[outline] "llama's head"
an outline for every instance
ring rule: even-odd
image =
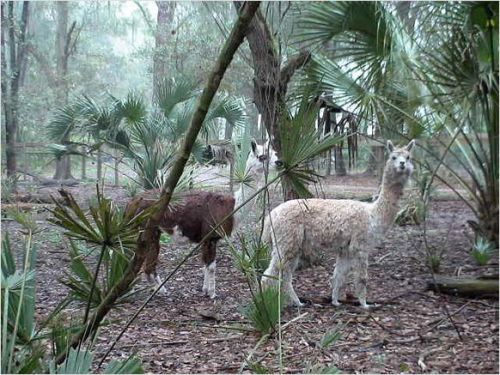
[[[282,162],[278,159],[276,151],[273,148],[269,140],[264,143],[264,145],[258,145],[255,140],[251,140],[251,151],[247,160],[247,171],[255,172],[260,174],[267,170],[274,170],[278,167],[282,165]]]
[[[385,172],[386,176],[388,173],[393,180],[397,180],[402,183],[405,183],[410,176],[413,171],[412,155],[412,151],[415,145],[415,140],[411,140],[406,146],[402,147],[395,147],[389,139],[387,142],[387,149],[389,153],[389,157],[386,164]]]

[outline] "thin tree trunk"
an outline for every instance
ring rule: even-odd
[[[1,42],[3,51],[1,55],[2,81],[1,85],[3,108],[4,106],[6,147],[6,159],[7,177],[15,176],[17,171],[17,156],[16,147],[18,128],[18,117],[19,91],[21,87],[21,79],[20,71],[25,62],[26,51],[25,46],[26,34],[29,20],[30,12],[29,2],[25,1],[23,5],[20,23],[17,25],[14,14],[14,2],[7,2],[7,16],[5,13],[5,3],[1,3],[2,31]],[[18,27],[20,31],[17,38],[15,31]],[[9,60],[7,63],[6,52],[8,51]]]
[[[58,105],[63,106],[67,104],[68,98],[68,84],[67,80],[68,68],[68,62],[70,53],[71,33],[75,26],[74,22],[69,32],[68,29],[68,23],[69,13],[67,1],[60,1],[56,3],[57,17],[57,28],[55,45],[56,51],[56,93]],[[56,170],[53,179],[59,180],[74,179],[71,172],[71,161],[69,155],[64,155],[56,161]],[[61,143],[65,145],[69,144],[69,135],[62,139]]]
[[[188,160],[193,146],[201,128],[213,98],[217,91],[226,70],[233,58],[236,51],[243,41],[246,31],[251,20],[259,6],[261,2],[246,2],[226,42],[223,47],[215,66],[201,95],[189,128],[168,178],[162,190],[160,200],[161,205],[169,205],[171,195],[181,176]],[[151,250],[151,244],[148,240],[151,236],[153,230],[161,215],[161,210],[151,217],[139,239],[133,259],[120,281],[110,290],[89,320],[88,325],[82,328],[71,340],[71,347],[76,347],[94,332],[113,306],[117,298],[127,291],[131,282],[136,278],[142,266],[147,252]],[[67,355],[65,351],[56,358],[55,362],[59,364],[63,362]]]
[[[84,180],[86,179],[86,156],[84,155],[82,155],[81,172],[81,179]]]
[[[102,151],[100,147],[97,151],[97,180],[99,183],[103,182],[101,181],[103,176],[102,175]]]
[[[119,151],[115,149],[114,154],[114,184],[115,186],[119,186],[119,165],[122,159],[119,154]]]
[[[226,121],[225,130],[224,139],[227,140],[231,141],[233,132],[233,128],[234,128],[233,124],[230,123]]]
[[[176,3],[169,1],[155,1],[158,9],[157,18],[157,23],[155,37],[155,49],[153,57],[153,96],[157,97],[158,93],[158,89],[160,85],[167,76],[168,66],[168,59],[169,43],[171,36],[172,22],[174,18]]]

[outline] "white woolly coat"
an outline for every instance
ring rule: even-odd
[[[273,230],[272,243],[286,249],[287,259],[280,259],[286,262],[294,259],[301,251],[306,254],[321,251],[333,251],[337,254],[350,255],[346,253],[350,245],[358,249],[367,245],[367,241],[375,239],[382,229],[372,215],[374,204],[349,200],[303,199],[298,199],[285,202],[272,211],[266,219],[264,237],[268,242],[271,238],[271,226]],[[282,254],[281,248],[277,251]],[[279,223],[277,226],[272,223]]]

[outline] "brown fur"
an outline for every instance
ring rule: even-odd
[[[166,207],[161,207],[162,213],[161,220],[154,229],[150,244],[152,250],[147,253],[143,268],[146,275],[156,275],[156,269],[159,254],[161,230],[172,234],[175,227],[192,242],[198,243],[220,222],[234,210],[235,200],[232,196],[213,192],[201,191],[191,191],[182,194],[180,201]],[[234,222],[232,215],[201,244],[203,262],[207,267],[215,260],[217,241],[225,235],[231,235]],[[149,190],[133,198],[126,207],[127,211],[137,213],[153,205],[160,195],[158,190]]]

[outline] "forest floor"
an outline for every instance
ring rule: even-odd
[[[334,256],[323,253],[321,264],[295,272],[294,285],[299,297],[308,302],[303,308],[286,308],[281,321],[287,327],[282,331],[281,348],[277,337],[273,335],[259,343],[260,337],[241,313],[241,307],[251,299],[246,277],[235,266],[227,244],[221,241],[218,249],[216,299],[212,300],[202,295],[201,288],[203,278],[200,259],[196,256],[188,260],[166,285],[168,296],[156,295],[129,328],[111,353],[111,358],[124,358],[135,352],[142,360],[145,371],[152,373],[217,373],[254,372],[258,368],[273,372],[296,373],[318,372],[324,367],[335,367],[346,373],[499,373],[499,357],[498,343],[499,333],[498,299],[472,299],[438,294],[425,288],[431,276],[425,262],[425,247],[420,226],[393,226],[388,233],[383,245],[372,252],[370,258],[368,290],[368,302],[376,305],[368,312],[351,303],[335,307],[329,303],[330,289],[329,280],[334,264]],[[477,267],[470,255],[471,233],[466,221],[474,216],[466,205],[444,189],[439,189],[431,203],[427,229],[427,243],[444,254],[439,272],[445,275],[459,275],[498,274],[498,256],[485,267]],[[69,266],[67,242],[60,230],[46,221],[49,214],[42,210],[35,215],[41,230],[34,238],[38,247],[37,270],[37,319],[41,322],[69,292],[59,281]],[[97,358],[105,352],[124,324],[151,294],[142,280],[138,287],[145,287],[125,303],[112,310],[97,339],[95,349]],[[339,178],[332,176],[325,180],[319,195],[331,198],[368,198],[377,192],[378,179],[356,176]],[[164,278],[193,247],[187,241],[163,246],[159,273]],[[4,219],[2,231],[10,234],[14,248],[21,254],[21,236],[19,224]],[[84,202],[96,192],[92,184],[68,188],[80,202]],[[120,205],[127,201],[127,192],[122,188],[108,186],[104,192]],[[325,350],[318,345],[325,334],[339,329],[341,337]],[[255,216],[250,216],[238,230],[248,236],[253,234]],[[82,306],[72,305],[66,315],[80,315]],[[257,366],[252,369],[244,365],[247,357]],[[273,197],[272,206],[279,204],[279,197]],[[232,242],[238,247],[238,236],[233,236]],[[45,192],[55,192],[55,188],[45,188]],[[452,316],[452,322],[446,315],[447,310]]]

